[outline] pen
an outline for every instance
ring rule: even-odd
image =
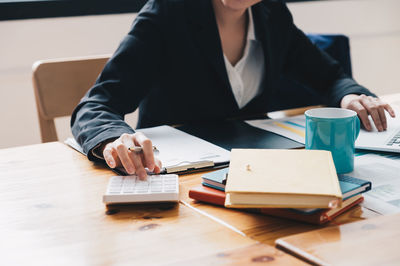
[[[143,152],[143,148],[140,146],[132,146],[134,147],[129,147],[128,150],[129,150],[136,153],[137,154],[141,153]],[[159,151],[155,146],[151,147],[153,148],[153,152],[156,156],[159,152]]]

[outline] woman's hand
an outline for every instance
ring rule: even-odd
[[[114,141],[106,144],[103,150],[103,156],[110,168],[114,168],[123,166],[128,174],[136,174],[140,179],[144,180],[147,176],[145,168],[147,167],[152,172],[159,173],[161,169],[161,162],[156,158],[154,158],[152,142],[143,134],[139,132],[133,134],[124,134]],[[143,152],[137,153],[129,150],[129,147],[141,146]]]
[[[370,115],[378,131],[383,131],[387,129],[387,122],[385,114],[385,110],[389,113],[391,117],[395,117],[395,114],[393,110],[390,105],[377,98],[371,96],[350,94],[342,98],[340,106],[343,108],[349,109],[355,111],[358,115],[360,119],[366,130],[371,131],[372,129],[368,116]]]

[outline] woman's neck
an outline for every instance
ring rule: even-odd
[[[227,28],[234,27],[244,27],[246,24],[246,12],[245,14],[246,9],[237,10],[231,9],[227,7],[224,6],[221,0],[213,0],[212,2],[217,23],[218,23],[219,27]],[[201,0],[199,1],[203,1],[205,0]]]
[[[235,66],[237,62],[241,59],[244,53],[244,49],[246,44],[247,20],[246,8],[240,9],[232,9],[224,5],[221,0],[212,0],[215,15],[219,33],[222,47],[222,51],[232,65]],[[206,1],[204,0],[196,0],[199,1]]]

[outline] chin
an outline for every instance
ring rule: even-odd
[[[261,2],[261,0],[221,0],[221,1],[225,7],[226,7],[233,10],[242,10],[247,8],[257,3]]]

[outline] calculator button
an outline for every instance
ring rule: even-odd
[[[134,187],[133,186],[131,187],[124,187],[122,193],[133,193],[134,191]]]
[[[148,190],[135,190],[135,193],[142,194],[148,193]]]
[[[165,189],[164,192],[169,192],[167,193],[176,192],[176,189]]]

